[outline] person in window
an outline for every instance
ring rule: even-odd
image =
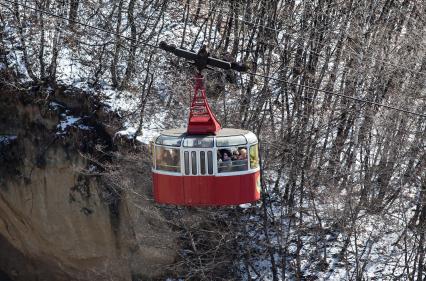
[[[234,150],[233,153],[232,157],[231,157],[233,161],[238,160],[240,155],[238,150]]]
[[[246,160],[247,158],[247,150],[245,148],[241,148],[239,151],[239,155],[238,159],[241,160]]]
[[[238,149],[238,157],[234,159],[233,157],[232,166],[232,170],[235,171],[244,171],[248,169],[247,156],[247,150],[244,148],[242,147]]]
[[[222,153],[222,158],[218,161],[219,171],[220,172],[227,172],[231,171],[232,161],[231,156],[231,152],[227,150],[223,150]]]
[[[223,155],[223,160],[222,158],[223,163],[229,163],[226,165],[230,165],[232,160],[232,157],[231,157],[229,152],[225,152]]]
[[[226,161],[230,161],[232,157],[231,155],[232,155],[230,150],[226,149],[221,149],[217,151],[218,162],[224,162],[225,160],[225,156],[227,160]],[[226,157],[225,155],[226,153]],[[229,160],[228,159],[229,157]]]
[[[218,163],[222,162],[222,154],[220,150],[218,150],[217,153],[217,159]]]

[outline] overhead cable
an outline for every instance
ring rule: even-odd
[[[388,105],[360,98],[346,95],[318,88],[313,87],[308,85],[303,85],[299,83],[287,81],[287,80],[277,78],[258,73],[252,72],[245,72],[245,73],[267,79],[273,80],[287,84],[297,86],[331,95],[332,95],[362,103],[366,103],[385,108],[424,118],[426,118],[425,114],[418,113],[390,105]],[[161,47],[145,42],[137,42],[137,40],[127,36],[101,28],[70,19],[63,16],[40,9],[33,7],[20,3],[13,2],[9,0],[0,0],[12,4],[16,4],[22,7],[42,13],[47,15],[53,17],[69,21],[82,26],[117,36],[134,42],[143,45],[158,49]],[[0,5],[6,7],[10,9],[10,7],[0,2]]]

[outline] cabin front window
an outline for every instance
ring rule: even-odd
[[[184,175],[213,175],[213,154],[212,150],[188,149],[184,149],[183,153],[183,157]]]
[[[159,170],[164,171],[175,172],[179,173],[181,171],[180,166],[180,152],[178,148],[172,148],[166,147],[156,146],[155,153],[155,160],[156,169]]]

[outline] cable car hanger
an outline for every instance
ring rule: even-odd
[[[201,75],[202,70],[206,68],[211,69],[209,66],[220,68],[226,70],[234,70],[240,72],[247,72],[249,68],[246,64],[239,63],[235,62],[231,62],[212,57],[208,52],[206,45],[203,45],[197,53],[183,48],[179,48],[173,45],[170,45],[162,41],[159,44],[159,48],[167,52],[173,53],[175,55],[192,61]]]
[[[188,124],[187,133],[193,135],[200,135],[217,134],[221,129],[221,125],[213,113],[207,101],[205,88],[203,82],[204,76],[201,74],[203,69],[213,69],[210,67],[215,67],[227,70],[233,70],[241,72],[249,71],[247,65],[234,62],[227,61],[212,57],[208,53],[206,45],[203,45],[197,53],[182,48],[178,48],[173,45],[169,45],[163,41],[159,43],[159,48],[167,52],[173,53],[175,55],[191,61],[198,71],[195,77],[195,84],[194,91],[195,93],[191,103],[189,119]]]

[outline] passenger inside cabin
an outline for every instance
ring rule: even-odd
[[[232,158],[229,151],[224,151],[222,158],[222,160],[225,164],[225,162],[229,162],[229,164],[231,163],[232,159]]]
[[[248,169],[247,156],[247,152],[246,148],[242,147],[238,147],[240,148],[235,148],[235,151],[233,151],[232,166],[232,171],[244,171]]]
[[[232,159],[231,152],[229,150],[225,149],[222,149],[217,151],[217,157],[218,163],[231,161]]]
[[[240,160],[244,160],[247,159],[247,150],[244,148],[240,148],[239,151],[239,155],[238,159]]]
[[[219,149],[217,152],[217,160],[218,164],[220,162],[222,162],[222,154]]]
[[[234,150],[232,156],[232,160],[234,161],[239,159],[240,155],[239,151],[238,150]]]
[[[219,172],[227,172],[231,171],[232,161],[232,156],[231,151],[230,151],[226,149],[220,149],[217,154],[218,160],[218,164]]]
[[[248,170],[248,163],[247,159],[248,159],[247,151],[246,147],[234,147],[236,148],[225,149],[221,149],[217,151],[217,158],[218,168],[219,172],[223,172],[244,171]]]

